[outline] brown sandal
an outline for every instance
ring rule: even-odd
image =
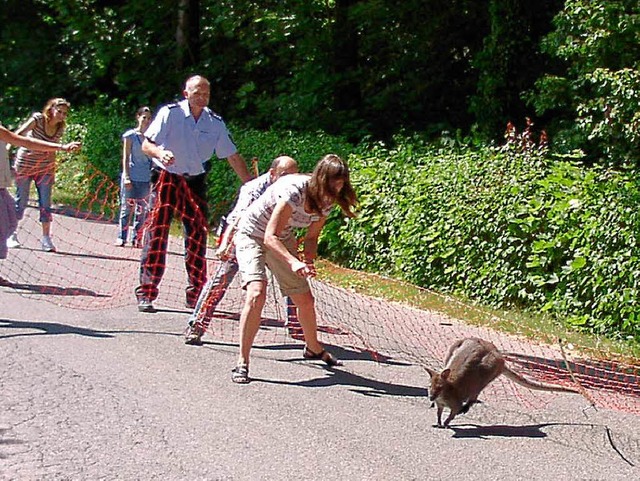
[[[342,362],[337,359],[330,353],[324,349],[318,353],[314,353],[305,345],[303,352],[303,358],[309,360],[320,360],[324,362],[328,367],[341,366]]]

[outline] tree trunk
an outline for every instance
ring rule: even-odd
[[[336,79],[334,86],[334,103],[337,111],[359,111],[362,103],[361,92],[358,76],[359,62],[358,57],[359,49],[357,33],[354,22],[350,13],[351,7],[357,4],[359,0],[337,0],[335,4],[335,19],[333,36],[334,58],[334,72]]]
[[[178,17],[176,34],[177,52],[177,68],[180,70],[185,70],[199,63],[200,59],[200,0],[178,0]]]

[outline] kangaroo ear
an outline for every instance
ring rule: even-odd
[[[438,374],[437,371],[435,371],[432,369],[428,367],[426,367],[426,369],[430,376],[432,378]]]
[[[451,372],[449,368],[443,370],[440,375],[443,380],[448,380],[449,376]]]

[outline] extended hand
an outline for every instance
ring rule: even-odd
[[[307,278],[311,277],[315,277],[317,273],[316,274],[315,266],[311,263],[305,263],[300,261],[296,261],[291,265],[292,270],[299,276]]]
[[[175,161],[175,158],[173,152],[168,150],[163,150],[159,160],[165,165],[168,166],[172,165]]]
[[[220,260],[225,261],[230,260],[233,256],[233,244],[229,242],[230,243],[221,244],[216,251],[215,254]]]
[[[74,142],[68,143],[63,145],[63,150],[67,152],[76,152],[80,150],[82,146],[81,142],[76,141]]]

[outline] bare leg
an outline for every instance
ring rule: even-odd
[[[42,235],[45,236],[50,236],[50,232],[51,222],[42,222]]]
[[[245,301],[240,318],[240,330],[241,334],[240,341],[240,351],[238,361],[238,365],[249,365],[249,358],[252,345],[259,328],[262,310],[266,300],[266,282],[262,281],[254,281],[247,284]]]
[[[317,336],[317,323],[314,298],[310,290],[300,294],[291,294],[289,297],[291,298],[298,308],[298,319],[302,327],[304,334],[304,336],[308,349],[315,353],[320,353],[324,348],[319,342]]]

